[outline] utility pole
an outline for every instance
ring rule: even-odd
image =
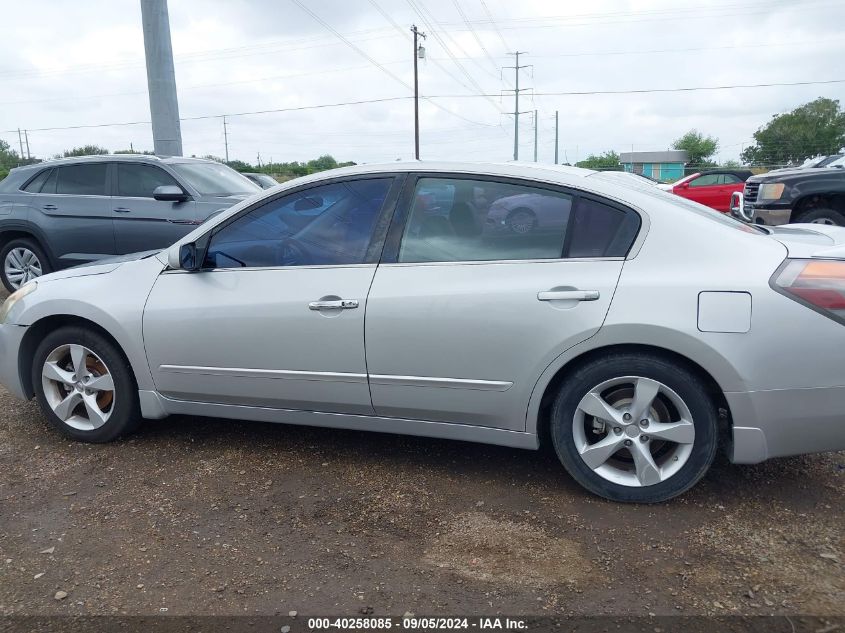
[[[225,114],[222,118],[223,124],[224,139],[225,149],[225,162],[228,163],[229,161],[228,140],[227,125],[226,117]]]
[[[175,74],[172,49],[167,0],[141,0],[142,22],[154,147],[155,155],[181,156],[183,152]]]
[[[22,140],[21,131],[19,127],[18,130],[19,141],[20,153],[20,160],[24,160],[23,144]]]
[[[415,159],[420,160],[419,139],[419,100],[418,77],[418,59],[424,58],[425,50],[418,42],[418,38],[426,39],[426,34],[418,30],[416,26],[412,25],[411,30],[413,34],[413,59],[414,81],[414,115],[415,147]]]
[[[534,113],[534,162],[538,162],[538,112],[535,108]]]
[[[515,100],[514,112],[512,113],[514,116],[514,146],[513,161],[518,160],[519,154],[519,116],[521,113],[519,110],[519,96],[520,92],[526,90],[525,88],[520,89],[519,84],[519,73],[520,69],[529,67],[525,65],[520,66],[519,61],[519,55],[528,54],[524,51],[517,51],[509,54],[515,56],[515,65],[503,67],[507,69],[514,69],[515,73],[515,88],[513,89]]]
[[[556,165],[559,164],[559,111],[555,110],[555,143],[554,162]]]
[[[31,159],[30,148],[28,138],[28,131],[24,129],[24,136],[26,147],[26,152],[28,161],[29,160]]]

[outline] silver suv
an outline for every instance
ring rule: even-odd
[[[127,253],[163,248],[178,240],[214,213],[260,191],[259,187],[227,166],[210,160],[142,155],[107,155],[56,160],[13,169],[0,186],[0,280],[10,292],[33,278],[52,271]]]

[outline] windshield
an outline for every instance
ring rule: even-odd
[[[224,196],[244,194],[253,194],[261,190],[259,186],[232,169],[224,165],[216,163],[198,163],[171,163],[172,168],[202,195],[215,196]]]
[[[824,166],[830,168],[841,168],[845,167],[845,156],[840,156],[835,160],[831,162],[825,164]]]

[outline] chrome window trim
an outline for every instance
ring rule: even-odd
[[[422,262],[393,262],[380,264],[380,266],[389,267],[430,266],[482,265],[502,265],[525,264],[559,264],[573,262],[580,262],[584,263],[602,261],[625,261],[626,257],[585,257],[581,258],[561,258],[527,259],[491,260],[472,260],[450,261]]]
[[[334,264],[312,265],[290,266],[247,267],[229,268],[206,268],[195,271],[188,271],[180,269],[175,270],[168,268],[163,270],[161,274],[171,274],[175,273],[184,274],[223,273],[230,273],[250,271],[284,271],[346,268],[377,268],[378,264],[374,263],[359,263],[357,264]]]

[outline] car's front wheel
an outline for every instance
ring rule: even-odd
[[[557,454],[567,471],[590,492],[615,501],[646,503],[661,502],[685,492],[703,477],[713,460],[717,445],[717,410],[700,378],[681,365],[655,355],[611,354],[585,364],[568,377],[558,395],[552,411],[551,434]]]
[[[65,435],[77,440],[97,443],[108,442],[135,429],[140,419],[137,390],[129,364],[119,349],[108,339],[94,330],[75,326],[60,327],[47,336],[36,349],[32,371],[32,379],[37,401],[51,425]]]

